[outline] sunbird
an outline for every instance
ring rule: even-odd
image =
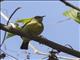
[[[22,31],[26,32],[24,33],[29,33],[30,35],[37,36],[39,35],[43,32],[44,28],[43,24],[42,20],[43,22],[43,17],[46,17],[44,16],[35,16],[31,18],[18,20],[17,22],[19,22],[23,21],[24,23],[24,25],[22,27]],[[28,47],[30,40],[29,38],[21,37],[23,41],[21,45],[20,49],[24,49],[27,50],[28,48]],[[25,22],[26,21],[28,22]]]

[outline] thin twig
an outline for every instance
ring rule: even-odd
[[[8,21],[9,19],[9,17],[5,15],[4,14],[1,10],[0,13],[0,15],[6,20]]]
[[[41,51],[34,46],[30,43],[29,44],[29,45],[33,50],[35,54],[43,55],[48,56],[50,54],[46,53],[45,53]]]
[[[5,40],[6,36],[6,32],[5,31],[2,43],[0,47],[1,52],[2,51],[9,56],[17,60],[19,60],[13,56],[12,56],[8,54],[2,50],[1,51],[1,46],[2,46]],[[22,7],[17,7],[19,8],[16,8],[9,18],[9,19],[6,17],[8,21],[7,21],[6,25],[8,25],[10,21],[10,20],[17,10],[21,8]],[[3,16],[4,16],[2,13],[0,14]]]
[[[69,46],[72,50],[73,48],[71,45],[67,44],[65,44],[65,46]]]
[[[68,2],[65,1],[67,0],[59,0],[62,2],[67,6],[68,6],[79,11],[80,11],[80,8],[75,6],[75,5],[72,4]]]
[[[68,19],[58,21],[57,23],[61,23],[67,21],[71,20],[69,19],[71,18],[66,18]]]
[[[7,25],[8,25],[12,17],[18,9],[22,8],[21,7],[17,7],[19,8],[16,8],[9,18],[6,24]],[[4,34],[3,40],[1,46],[2,46],[5,40],[6,36],[6,31]]]
[[[15,59],[15,60],[19,60],[17,58],[9,54],[2,50],[1,49],[2,52],[11,57]]]
[[[5,0],[0,0],[0,3],[3,1]]]

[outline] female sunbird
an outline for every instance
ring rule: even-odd
[[[43,22],[42,24],[43,18],[45,16],[36,16],[31,18],[30,18],[29,22],[25,22],[24,27],[23,25],[22,32],[23,30],[26,34],[28,31],[29,34],[34,36],[35,35],[36,36],[41,34],[41,33],[44,29]],[[23,41],[21,47],[19,48],[27,50],[28,48],[28,47],[30,40],[29,38],[21,37]],[[23,18],[22,20],[19,21],[25,20],[24,19]],[[26,20],[27,20],[26,18],[25,21]]]

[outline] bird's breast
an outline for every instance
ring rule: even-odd
[[[43,30],[43,24],[38,22],[31,22],[27,24],[27,28],[29,32],[30,33],[34,35],[39,35]]]

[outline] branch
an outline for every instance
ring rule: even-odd
[[[21,7],[17,7],[19,8],[16,8],[9,18],[6,24],[7,25],[8,25],[12,17],[18,9],[22,8]],[[6,38],[6,31],[4,34],[3,40],[1,46],[2,46]],[[3,16],[7,18],[4,14]]]
[[[15,59],[15,60],[19,60],[17,58],[9,54],[2,50],[1,50],[3,53]]]
[[[8,21],[9,19],[9,17],[5,15],[4,14],[1,10],[0,13],[0,15],[6,20]]]
[[[0,0],[0,3],[3,1],[5,0]]]
[[[29,44],[29,45],[33,50],[35,54],[43,55],[48,56],[50,55],[47,53],[45,53],[41,51],[34,46],[30,43]]]
[[[56,43],[45,38],[38,36],[30,36],[29,33],[26,33],[22,31],[16,29],[8,26],[0,23],[0,30],[4,30],[5,31],[10,32],[17,35],[30,38],[30,39],[40,43],[48,46],[59,51],[61,51],[68,54],[72,55],[76,57],[79,57],[80,59],[80,52],[69,48]]]
[[[29,42],[29,46],[33,49],[34,53],[39,55],[43,55],[46,56],[40,59],[42,60],[46,58],[50,55],[49,53],[45,53],[41,51],[34,46],[30,43]],[[73,58],[62,56],[56,56],[60,59],[64,59],[71,60],[79,60],[80,58]]]
[[[65,4],[65,5],[77,10],[80,11],[80,8],[77,7],[68,2],[65,1],[67,0],[60,0],[61,2]]]

